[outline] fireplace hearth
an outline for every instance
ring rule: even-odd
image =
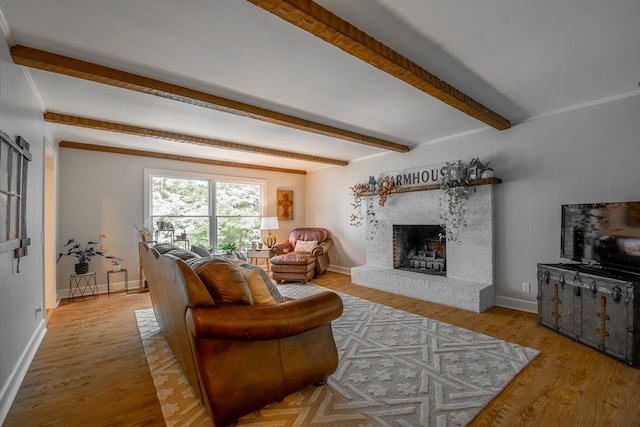
[[[393,225],[393,268],[410,272],[442,276],[446,276],[446,240],[443,227],[439,225]]]
[[[366,240],[366,265],[351,268],[352,283],[433,302],[480,312],[492,306],[495,298],[494,288],[493,185],[477,185],[466,201],[468,226],[461,229],[458,237],[462,243],[447,242],[446,247],[434,253],[433,241],[423,250],[425,259],[421,259],[420,247],[424,244],[423,240],[439,241],[437,232],[434,237],[417,237],[418,242],[407,246],[413,246],[414,256],[404,255],[409,261],[408,269],[415,268],[414,272],[394,267],[399,249],[393,242],[394,229],[396,225],[439,224],[441,192],[428,190],[398,193],[394,195],[384,207],[376,210],[376,229],[371,223],[366,223],[367,233],[375,237]],[[427,269],[436,270],[440,267],[432,263],[440,258],[444,259],[444,271],[439,274],[425,274]]]

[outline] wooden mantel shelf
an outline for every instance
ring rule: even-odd
[[[407,187],[394,188],[391,193],[403,193],[421,191],[427,191],[440,189],[440,184],[431,184],[427,185],[423,185],[419,186]],[[495,178],[488,178],[476,180],[470,180],[467,186],[491,185],[498,184],[502,183],[502,179],[493,177]],[[376,193],[367,192],[362,194],[365,196],[370,196]]]

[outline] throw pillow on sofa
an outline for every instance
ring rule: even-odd
[[[179,249],[183,249],[178,246],[168,243],[160,243],[152,246],[152,248],[156,250],[160,255],[164,254],[172,250]]]
[[[191,247],[191,251],[201,256],[202,257],[210,257],[211,255],[207,248],[201,245],[192,245]]]
[[[246,275],[247,281],[251,291],[254,304],[259,305],[273,305],[278,304],[274,298],[270,293],[268,288],[263,278],[258,270],[247,270]]]
[[[284,297],[280,293],[276,285],[272,281],[267,272],[258,266],[256,265],[238,260],[233,261],[235,264],[247,270],[251,271],[255,270],[259,272],[262,277],[264,282],[269,290],[269,292],[274,299],[278,303],[282,303],[286,301]]]
[[[318,242],[317,240],[311,241],[305,241],[298,240],[296,243],[294,251],[297,252],[312,252],[314,248],[318,246]]]
[[[253,305],[253,300],[250,288],[245,276],[241,269],[232,263],[222,259],[216,258],[200,258],[189,263],[192,268],[198,275],[207,288],[213,299],[217,303]]]
[[[199,255],[193,252],[189,251],[179,248],[175,249],[173,249],[164,253],[166,254],[170,254],[186,261],[187,260],[195,258],[201,258]]]

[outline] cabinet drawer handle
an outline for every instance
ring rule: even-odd
[[[594,281],[592,281],[589,287],[592,293],[593,298],[595,298],[597,293],[597,283]]]
[[[574,282],[580,284],[582,283],[582,279],[579,274],[578,272],[574,277]]]
[[[612,291],[614,301],[617,303],[620,302],[622,295],[622,291],[620,287],[619,286],[615,286]]]

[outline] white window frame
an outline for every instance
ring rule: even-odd
[[[143,196],[144,200],[143,213],[145,220],[145,227],[153,224],[148,224],[151,214],[152,177],[161,177],[179,179],[188,179],[209,180],[209,222],[210,226],[209,233],[209,241],[215,248],[216,242],[216,233],[217,227],[215,203],[216,199],[216,182],[224,182],[254,184],[260,186],[260,216],[264,216],[266,207],[266,197],[267,179],[251,178],[229,175],[207,174],[183,171],[144,168],[144,183]]]

